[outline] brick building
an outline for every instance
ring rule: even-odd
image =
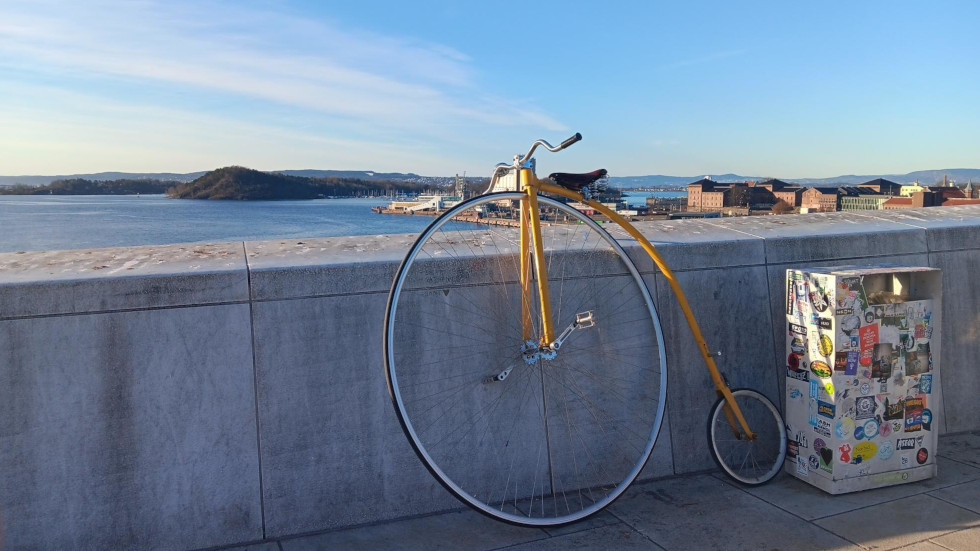
[[[808,212],[834,212],[838,210],[839,202],[839,187],[812,187],[805,190],[802,195],[801,203],[801,207],[807,209]]]

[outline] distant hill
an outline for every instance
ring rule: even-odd
[[[189,173],[141,173],[107,172],[83,174],[48,176],[31,175],[19,176],[0,176],[0,186],[24,185],[29,186],[44,186],[58,180],[73,180],[78,179],[94,181],[137,180],[152,180],[186,182],[191,181],[205,174],[205,171]]]
[[[973,180],[980,181],[980,169],[944,169],[909,172],[905,174],[845,175],[829,178],[787,178],[776,175],[770,176],[747,176],[730,173],[706,175],[717,182],[739,182],[753,180],[757,181],[771,178],[778,178],[787,182],[810,186],[823,186],[837,184],[858,184],[879,178],[883,178],[901,184],[911,184],[917,181],[923,184],[932,185],[942,181],[944,175],[960,184]],[[610,184],[615,187],[683,187],[704,177],[704,174],[693,176],[648,175],[644,176],[610,177]]]
[[[167,195],[173,198],[196,199],[252,200],[311,199],[335,196],[353,196],[392,192],[401,193],[417,193],[424,190],[425,186],[404,181],[384,180],[366,180],[333,176],[312,178],[275,172],[264,172],[237,166],[218,169],[207,173],[191,182],[179,184],[168,191]]]
[[[0,195],[126,195],[149,194],[163,194],[170,188],[180,183],[176,181],[166,181],[146,179],[123,179],[108,181],[98,181],[76,178],[64,180],[57,180],[47,185],[33,186],[17,185],[0,187]]]
[[[31,175],[15,176],[0,176],[0,186],[22,185],[33,186],[47,185],[57,180],[82,179],[95,181],[128,180],[156,180],[186,182],[190,182],[205,175],[207,171],[186,173],[145,173],[105,172],[89,174],[60,175],[52,176]],[[353,171],[304,169],[305,170],[276,170],[267,172],[293,176],[312,178],[352,178],[361,180],[410,181],[418,183],[427,183],[426,180],[433,179],[451,181],[452,177],[426,177],[411,173],[385,173],[370,171]]]

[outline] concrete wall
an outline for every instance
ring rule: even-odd
[[[0,254],[0,548],[195,548],[233,544],[457,507],[457,503],[428,475],[407,444],[387,398],[380,347],[385,300],[395,268],[411,242],[410,236],[359,237]],[[946,433],[980,429],[980,376],[976,360],[980,352],[980,206],[647,223],[640,226],[676,270],[711,347],[722,352],[721,365],[734,386],[752,386],[781,403],[784,374],[783,280],[786,267],[865,263],[928,265],[943,269],[942,383],[946,407],[940,428]],[[629,246],[659,305],[667,342],[670,373],[668,418],[645,476],[666,476],[711,468],[704,438],[705,418],[713,400],[711,383],[665,280],[634,245]]]

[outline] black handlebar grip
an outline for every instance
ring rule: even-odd
[[[582,139],[582,135],[580,133],[576,133],[575,135],[567,139],[561,143],[561,149],[567,148],[569,146],[574,144]]]

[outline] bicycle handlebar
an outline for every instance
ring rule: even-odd
[[[578,133],[565,140],[557,147],[553,146],[543,139],[536,140],[529,149],[526,154],[515,159],[519,164],[531,158],[535,150],[539,145],[543,145],[547,149],[552,152],[558,152],[568,147],[581,140],[583,136],[579,133]]]
[[[492,174],[490,183],[484,194],[491,192],[501,172],[518,169],[524,163],[529,160],[538,146],[542,145],[551,152],[558,152],[576,143],[582,139],[582,135],[577,132],[572,136],[560,143],[557,147],[552,145],[543,139],[536,140],[524,155],[515,155],[513,164],[500,163],[495,166]]]

